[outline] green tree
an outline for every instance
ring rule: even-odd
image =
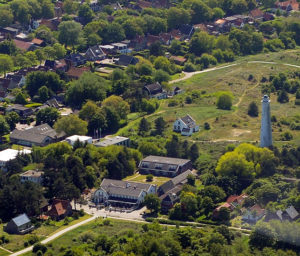
[[[248,115],[253,117],[257,117],[258,115],[258,107],[257,105],[254,101],[250,103],[248,107]]]
[[[39,98],[42,103],[46,102],[50,97],[48,88],[45,86],[43,86],[38,89],[38,94]]]
[[[210,53],[212,49],[214,46],[214,36],[212,36],[205,32],[198,32],[200,33],[195,33],[192,37],[190,43],[190,52],[196,54],[194,55],[200,56],[204,53]]]
[[[12,70],[14,65],[13,66],[13,61],[11,57],[8,55],[2,55],[1,53],[0,58],[0,73],[4,75],[7,74],[5,73]]]
[[[148,132],[151,128],[151,124],[143,117],[140,122],[139,125],[139,133],[142,135]]]
[[[199,155],[199,148],[197,144],[195,143],[193,143],[189,150],[188,154],[190,159],[194,162],[198,159]]]
[[[232,106],[232,97],[227,93],[223,93],[221,94],[220,94],[217,100],[217,103],[216,104],[219,109],[228,110],[230,110]]]
[[[277,100],[277,101],[281,103],[285,103],[289,102],[289,98],[287,92],[285,90],[281,90],[278,95]]]
[[[255,229],[251,232],[250,237],[249,244],[254,247],[261,249],[266,247],[270,247],[274,246],[277,240],[276,234],[274,230],[269,223],[265,222],[259,222],[255,227]]]
[[[175,7],[171,7],[167,12],[167,19],[168,29],[178,28],[181,24],[189,24],[191,18],[189,13],[187,10]]]
[[[10,112],[6,114],[5,117],[6,121],[8,124],[10,128],[10,130],[16,129],[15,128],[16,124],[19,122],[20,118],[20,116],[15,112]]]
[[[106,95],[106,91],[108,90],[108,86],[106,81],[104,79],[97,75],[92,73],[86,72],[77,80],[72,82],[70,86],[68,88],[66,94],[66,100],[71,106],[76,107],[81,107],[82,104],[87,100],[100,101],[104,99]]]
[[[88,121],[92,119],[93,117],[100,109],[94,101],[88,100],[82,107],[79,113],[79,117],[84,120]]]
[[[156,71],[154,75],[154,79],[155,81],[160,83],[164,82],[168,82],[170,79],[170,75],[166,72],[163,70],[160,69]]]
[[[162,118],[164,117],[160,117],[156,119],[155,122],[155,126],[156,132],[158,135],[162,135],[165,130],[166,126],[166,123],[164,119]]]
[[[205,22],[210,21],[212,17],[212,9],[203,2],[198,0],[186,0],[182,3],[191,9],[192,10],[191,19],[191,23],[193,24],[197,24]]]
[[[40,1],[41,5],[41,16],[44,18],[49,19],[54,17],[54,4],[50,1],[52,0],[42,0]]]
[[[31,15],[30,14],[30,7],[27,2],[28,1],[18,0],[14,0],[10,2],[10,7],[12,11],[15,20],[16,20],[22,24],[22,25],[26,25],[29,23]]]
[[[9,7],[4,5],[0,7],[0,18],[1,16],[0,23],[0,27],[5,27],[11,25],[13,22],[13,14],[10,8]]]
[[[82,29],[80,24],[76,22],[72,21],[62,21],[58,27],[58,39],[60,43],[65,45],[66,46],[72,46],[74,50],[75,45],[79,44],[80,39],[82,35]]]
[[[23,105],[27,103],[27,101],[25,95],[21,92],[19,92],[16,94],[15,101],[13,101],[17,104],[21,104]]]
[[[76,135],[85,135],[87,132],[87,125],[88,125],[86,121],[80,119],[77,115],[72,114],[70,115],[59,118],[54,125],[55,130],[58,132],[65,132],[67,136]]]
[[[60,115],[59,111],[56,109],[51,107],[47,107],[39,110],[36,115],[36,124],[38,125],[43,123],[47,123],[51,126],[53,126],[55,122],[56,122]]]
[[[64,57],[65,57],[66,53],[66,50],[64,46],[58,43],[56,43],[53,45],[53,49],[54,53],[56,59],[60,59]]]
[[[236,176],[241,178],[252,179],[256,176],[256,172],[255,167],[253,162],[247,160],[245,156],[245,155],[237,153],[238,152],[234,151],[232,152],[228,152],[223,155],[219,160],[216,168],[216,172],[221,175],[228,176]]]
[[[8,133],[9,133],[10,129],[10,127],[6,120],[4,116],[1,115],[0,118],[0,135],[2,136]]]
[[[160,200],[157,195],[151,194],[147,194],[145,198],[144,203],[147,208],[148,209],[153,213],[158,213],[158,212],[160,209]]]
[[[125,101],[119,96],[113,95],[107,98],[102,102],[102,106],[105,107],[110,107],[113,109],[119,114],[120,118],[126,120],[130,110],[129,104]]]
[[[26,89],[31,97],[32,97],[37,94],[39,89],[43,86],[55,93],[56,93],[62,90],[65,82],[60,79],[59,75],[53,72],[47,72],[37,71],[35,72],[30,72],[26,77],[26,86],[25,84]]]
[[[78,15],[82,20],[84,24],[86,24],[92,21],[92,20],[94,16],[94,14],[92,10],[88,4],[86,3],[82,4],[81,4],[78,11]]]
[[[123,28],[119,23],[113,22],[111,23],[109,23],[100,29],[99,34],[99,36],[103,39],[103,43],[107,43],[118,42],[123,40],[126,38],[124,29]]]
[[[144,156],[153,155],[161,155],[161,150],[155,143],[151,142],[142,142],[140,143],[139,144],[138,149]]]

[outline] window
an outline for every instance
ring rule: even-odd
[[[162,164],[155,164],[155,169],[162,169]]]
[[[170,165],[169,168],[170,171],[172,171],[176,170],[177,166],[175,165]]]
[[[149,168],[149,163],[147,162],[142,162],[142,167],[145,168]]]

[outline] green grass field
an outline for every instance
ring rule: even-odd
[[[57,255],[69,248],[80,245],[83,243],[80,238],[81,235],[87,232],[91,234],[96,237],[99,235],[104,234],[110,237],[121,234],[126,230],[132,230],[136,233],[142,232],[142,223],[131,222],[118,220],[110,219],[110,225],[103,225],[103,220],[100,218],[87,224],[79,227],[65,234],[57,239],[53,241],[48,245],[53,252],[53,255]],[[27,253],[26,256],[33,255],[32,253]]]
[[[0,236],[4,236],[3,235],[9,239],[9,243],[8,243],[1,245],[4,248],[13,252],[18,251],[24,248],[24,242],[26,242],[31,235],[37,235],[40,240],[44,239],[48,236],[61,230],[71,225],[73,225],[90,217],[89,215],[86,215],[76,220],[72,220],[72,218],[70,218],[71,220],[69,224],[70,225],[64,225],[64,221],[63,220],[58,222],[56,221],[52,221],[51,220],[50,225],[43,225],[40,227],[34,230],[31,234],[21,235],[12,235],[7,233],[3,231],[3,228],[4,224],[0,224]],[[0,256],[2,256],[2,252],[0,249]],[[4,249],[3,252],[5,252]]]
[[[157,187],[158,187],[163,184],[169,180],[171,179],[167,177],[156,177],[158,176],[153,177],[153,181],[151,182],[147,182],[146,179],[146,175],[141,175],[137,173],[135,175],[129,176],[124,179],[126,181],[138,182],[150,184],[157,185]]]
[[[6,256],[10,254],[6,251],[0,248],[0,256]]]
[[[260,111],[262,93],[261,91],[262,85],[261,81],[262,77],[268,78],[270,75],[288,71],[300,71],[299,67],[285,65],[282,63],[287,63],[293,65],[300,65],[300,50],[287,51],[249,56],[240,58],[236,61],[237,65],[192,76],[191,78],[172,84],[178,86],[185,91],[184,95],[178,95],[171,100],[177,100],[181,103],[174,107],[167,106],[171,99],[159,101],[160,106],[156,112],[150,115],[145,116],[152,125],[155,119],[161,116],[167,121],[167,130],[164,136],[169,137],[173,134],[172,129],[172,125],[176,118],[189,114],[193,117],[200,126],[201,131],[192,135],[188,140],[199,143],[206,142],[218,143],[243,142],[255,142],[259,140],[260,126],[260,117],[254,118],[247,115],[247,109],[250,102],[255,101],[258,105]],[[285,104],[281,104],[277,102],[277,95],[271,94],[271,115],[275,115],[278,121],[284,119],[295,119],[298,121],[300,106],[294,106],[295,96],[290,94],[290,102]],[[217,109],[216,105],[216,93],[221,91],[231,91],[234,97],[233,102],[233,107],[231,111],[221,110]],[[131,120],[128,125],[119,130],[118,134],[138,138],[137,134],[138,124],[141,117]],[[290,130],[288,126],[283,125],[273,124],[273,132],[274,144],[280,146],[285,142],[280,141],[280,137],[283,132]],[[185,104],[185,99],[186,95],[191,95],[192,91],[199,91],[202,97],[191,104]],[[296,145],[300,145],[300,133],[297,131],[291,131],[293,135],[293,140],[289,142]],[[256,60],[279,63],[278,64],[260,63],[248,63]],[[203,127],[204,122],[209,122],[211,130],[204,130]],[[255,78],[250,81],[248,79],[250,74]]]

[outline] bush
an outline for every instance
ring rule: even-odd
[[[185,99],[185,103],[187,104],[191,104],[192,102],[192,98],[189,96],[188,95]]]
[[[29,235],[27,239],[27,246],[28,244],[32,245],[38,242],[39,240],[38,236],[36,235]],[[24,244],[25,246],[26,241]]]
[[[256,103],[255,102],[251,102],[248,107],[248,115],[252,117],[257,117],[258,115],[258,107]]]
[[[288,131],[285,132],[280,136],[282,141],[289,141],[293,139],[293,135]]]
[[[300,99],[296,99],[295,101],[295,105],[300,105]]]
[[[277,99],[277,101],[281,103],[285,103],[289,102],[289,98],[287,92],[283,90],[279,92]]]
[[[217,102],[217,107],[220,109],[226,110],[230,110],[232,106],[232,99],[230,95],[226,93],[223,93],[218,97]]]
[[[277,119],[275,115],[272,115],[271,118],[271,122],[277,122]]]
[[[105,219],[104,221],[103,219],[103,225],[106,226],[110,226],[111,225],[111,221],[109,219]]]
[[[205,130],[209,130],[210,128],[210,124],[206,122],[204,124],[204,128]]]
[[[152,174],[148,174],[146,177],[146,181],[148,182],[152,182],[153,180],[153,175]]]
[[[47,251],[47,247],[44,245],[40,243],[39,243],[35,245],[34,246],[32,250],[33,253],[37,253],[38,251],[42,251],[40,252],[45,253]]]
[[[168,104],[168,107],[173,107],[179,105],[179,102],[177,100],[173,99],[171,99]]]
[[[193,72],[197,69],[196,68],[192,63],[188,62],[186,63],[185,64],[183,70],[186,72]]]

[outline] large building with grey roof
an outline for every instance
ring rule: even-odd
[[[34,228],[30,220],[26,214],[22,214],[14,218],[10,221],[8,223],[5,227],[5,231],[8,233],[13,234],[25,234],[31,232]]]
[[[19,130],[15,129],[10,135],[10,140],[12,143],[30,147],[35,146],[45,146],[51,143],[57,142],[61,140],[65,137],[65,134],[59,134],[52,128],[47,124],[43,124],[38,126],[32,127],[28,129],[23,130]]]
[[[192,170],[192,163],[190,160],[186,159],[175,158],[158,156],[149,156],[145,158],[144,158],[139,164],[138,168],[140,173],[143,174],[152,174],[158,176],[174,177],[188,170]]]
[[[108,179],[104,179],[101,184],[99,189],[95,191],[93,197],[93,201],[97,204],[103,204],[107,206],[113,206],[131,208],[137,207],[143,202],[146,195],[149,194],[155,194],[156,190],[156,185],[134,182],[127,181]]]

